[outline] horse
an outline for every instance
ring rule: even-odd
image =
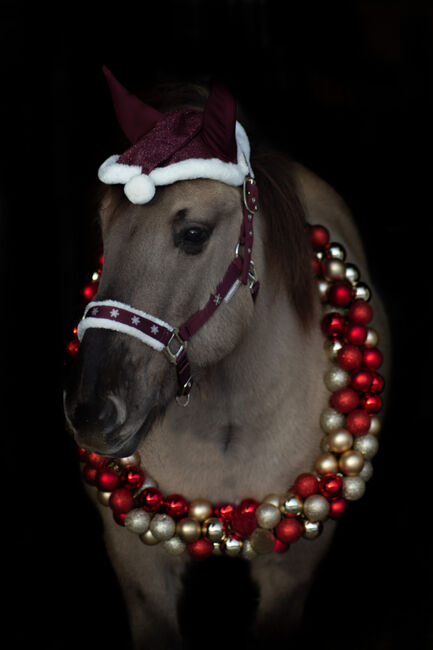
[[[176,399],[179,389],[173,366],[161,352],[126,332],[103,328],[86,329],[65,389],[65,414],[79,447],[103,458],[119,474],[118,458],[142,459],[146,478],[137,493],[157,487],[164,495],[181,495],[199,511],[203,504],[237,504],[249,498],[264,500],[281,513],[281,494],[292,500],[285,515],[299,498],[290,489],[298,475],[328,476],[329,433],[341,427],[341,412],[330,407],[329,367],[335,368],[338,336],[326,344],[321,322],[325,312],[322,284],[329,289],[330,279],[317,282],[311,260],[323,266],[322,253],[312,253],[308,224],[320,224],[345,251],[352,273],[372,287],[362,242],[348,206],[333,188],[311,171],[276,150],[252,148],[252,162],[258,193],[258,208],[254,214],[254,281],[261,281],[258,295],[252,295],[253,282],[241,283],[188,342],[188,357],[193,384],[187,398]],[[141,206],[128,201],[120,184],[102,189],[98,212],[105,259],[94,304],[133,305],[136,314],[158,314],[161,323],[181,324],[209,300],[236,253],[244,207],[242,189],[213,179],[181,180],[158,188],[152,200]],[[182,648],[183,644],[179,608],[187,574],[213,562],[224,562],[229,576],[232,557],[210,557],[195,565],[190,553],[178,553],[176,545],[157,533],[134,534],[113,522],[113,511],[106,505],[111,490],[101,488],[97,498],[93,487],[86,486],[103,520],[106,549],[120,584],[128,612],[134,648]],[[314,529],[314,541],[306,535],[295,544],[280,543],[280,552],[269,552],[272,526],[263,525],[256,553],[245,541],[243,552],[234,534],[232,553],[244,566],[256,591],[251,637],[258,644],[282,639],[289,640],[299,624],[318,567],[331,545],[338,517],[329,518]],[[380,335],[382,349],[388,346],[387,320],[382,303],[373,290],[374,331]],[[189,528],[173,516],[177,533],[172,539],[190,541]],[[183,345],[176,329],[169,342],[174,360]],[[217,555],[225,544],[214,521],[218,542],[212,545]],[[190,105],[180,92],[170,107]],[[204,508],[205,515],[196,517],[201,524],[217,511]],[[211,591],[218,580],[218,570],[207,587]],[[341,307],[328,308],[335,315],[345,311]],[[320,453],[324,467],[321,472],[316,460]],[[236,589],[228,577],[227,592]]]

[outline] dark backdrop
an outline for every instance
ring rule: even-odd
[[[430,128],[432,105],[432,6],[426,2],[397,3],[357,0],[322,3],[262,0],[176,1],[162,0],[158,3],[81,4],[45,9],[3,5],[0,38],[2,46],[1,155],[0,187],[2,283],[3,439],[3,520],[10,551],[2,557],[14,568],[7,589],[13,606],[6,625],[20,648],[37,639],[45,648],[114,647],[127,634],[120,596],[103,550],[100,525],[82,491],[71,444],[63,429],[61,394],[64,344],[81,309],[80,291],[91,270],[95,237],[93,198],[98,165],[112,152],[118,133],[101,67],[104,63],[133,92],[160,79],[220,77],[224,79],[263,133],[278,146],[321,175],[341,193],[354,212],[369,257],[372,275],[389,313],[394,345],[392,396],[374,476],[363,499],[353,505],[339,530],[309,603],[303,639],[329,647],[335,642],[356,649],[396,648],[404,637],[413,647],[428,648],[432,599],[429,543],[431,514],[431,354],[431,289]],[[213,634],[222,628],[211,610],[208,621]]]

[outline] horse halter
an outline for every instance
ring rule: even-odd
[[[190,393],[193,383],[190,364],[187,355],[188,341],[209,319],[222,303],[228,303],[241,284],[248,285],[253,299],[257,297],[259,286],[252,257],[254,233],[253,228],[253,217],[258,208],[258,194],[256,182],[251,174],[244,178],[242,208],[243,216],[239,239],[235,252],[235,256],[221,281],[203,309],[199,309],[179,327],[175,327],[156,317],[126,304],[115,300],[93,301],[88,304],[77,330],[80,342],[88,328],[109,329],[127,334],[135,337],[156,350],[164,352],[169,362],[176,366],[178,386],[176,400],[179,405],[188,406],[190,399]]]

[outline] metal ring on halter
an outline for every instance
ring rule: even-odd
[[[178,328],[174,328],[172,335],[166,346],[163,348],[163,352],[171,363],[176,364],[180,355],[187,347],[187,342],[180,337]],[[174,352],[170,349],[170,345],[174,340],[179,345],[178,349]]]

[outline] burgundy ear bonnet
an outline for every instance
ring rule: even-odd
[[[145,204],[153,198],[156,186],[166,185],[182,180],[206,178],[220,181],[233,186],[242,186],[247,175],[253,176],[249,159],[250,149],[248,138],[242,126],[236,120],[236,106],[233,98],[227,89],[218,83],[213,85],[203,111],[188,109],[162,113],[152,108],[130,93],[117,81],[109,70],[104,67],[104,72],[108,81],[118,122],[133,146],[122,154],[109,157],[99,168],[98,177],[105,184],[124,184],[125,195],[134,204]]]

